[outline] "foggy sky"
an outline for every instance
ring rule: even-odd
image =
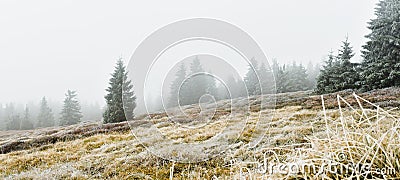
[[[159,28],[168,24],[179,20],[197,17],[213,18],[229,22],[241,28],[252,36],[259,44],[269,59],[275,58],[282,63],[301,62],[306,65],[309,61],[320,63],[331,49],[335,51],[340,47],[342,40],[348,35],[356,53],[355,62],[360,60],[360,49],[366,40],[364,36],[369,33],[367,22],[374,17],[374,8],[378,0],[289,0],[245,1],[240,2],[227,0],[215,1],[210,0],[202,1],[98,1],[25,1],[1,0],[0,8],[0,103],[11,102],[27,103],[29,101],[39,101],[41,97],[45,96],[54,101],[62,101],[67,89],[77,90],[79,94],[78,98],[85,102],[98,102],[103,106],[105,90],[117,59],[121,57],[127,62],[137,46],[150,34]]]

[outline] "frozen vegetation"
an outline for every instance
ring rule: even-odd
[[[309,178],[322,177],[334,179],[363,177],[388,179],[400,176],[400,164],[398,160],[400,152],[399,117],[400,88],[387,88],[354,95],[353,92],[347,91],[324,95],[324,103],[319,95],[313,95],[308,91],[276,95],[277,102],[274,115],[262,132],[257,132],[254,125],[259,119],[258,113],[271,112],[271,107],[259,108],[260,96],[249,97],[249,101],[239,98],[232,101],[232,110],[228,100],[218,101],[214,117],[208,124],[189,130],[175,128],[168,120],[167,114],[163,112],[138,117],[134,121],[110,124],[87,123],[58,128],[46,128],[37,130],[17,131],[5,131],[0,133],[1,154],[0,159],[0,177],[8,179],[53,178],[97,179],[201,179],[219,178],[224,179],[255,178],[259,177],[272,178]],[[161,158],[149,152],[132,134],[130,128],[142,128],[142,134],[146,135],[146,124],[152,123],[167,137],[180,144],[207,141],[220,132],[224,121],[231,117],[231,123],[237,123],[247,117],[246,127],[238,137],[229,135],[230,130],[224,132],[232,146],[221,153],[217,146],[205,147],[204,151],[220,154],[208,160],[194,163],[176,163]],[[266,173],[261,170],[264,162],[275,163],[294,163],[313,164],[316,170],[310,169],[288,173],[272,173],[270,168]],[[360,164],[369,164],[371,169],[352,169],[338,173],[331,173],[324,164],[329,162],[337,165]],[[253,149],[246,145],[252,137],[260,133],[266,134],[261,142]],[[190,115],[199,113],[199,106],[185,106],[184,111]],[[161,142],[155,142],[164,154],[175,155]],[[195,125],[199,122],[180,119],[179,123]],[[250,104],[250,111],[246,113],[239,108]],[[196,151],[187,146],[183,146],[187,152]],[[386,168],[387,172],[383,173],[376,170]],[[154,134],[148,132],[149,137]],[[268,94],[265,98],[271,98]]]

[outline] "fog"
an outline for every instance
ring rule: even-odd
[[[368,34],[367,23],[373,16],[373,9],[378,0],[310,0],[306,1],[290,0],[274,0],[250,2],[218,1],[144,1],[140,2],[126,1],[111,2],[97,1],[24,1],[2,0],[0,4],[0,103],[13,102],[19,103],[38,102],[42,96],[46,96],[52,101],[62,101],[65,93],[68,89],[77,90],[81,101],[89,103],[98,102],[102,107],[105,103],[104,99],[105,89],[116,61],[121,56],[127,64],[135,49],[146,37],[159,28],[175,21],[196,17],[205,17],[219,19],[236,25],[251,35],[259,44],[269,59],[275,58],[281,63],[290,63],[294,61],[305,64],[311,61],[315,63],[322,61],[329,51],[338,49],[347,34],[356,52],[355,61],[361,60],[360,49],[366,40],[364,36]]]

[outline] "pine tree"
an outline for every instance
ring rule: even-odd
[[[208,94],[212,95],[215,97],[217,93],[215,79],[211,76],[209,76],[205,74],[199,58],[196,56],[194,60],[191,62],[190,67],[190,73],[189,78],[182,86],[181,90],[182,96],[180,96],[180,105],[185,105],[194,104],[198,103],[202,95]]]
[[[334,70],[335,71],[334,67],[336,63],[336,58],[333,54],[333,52],[330,52],[330,53],[327,60],[323,66],[317,79],[317,85],[315,91],[320,94],[332,92],[338,91],[337,90],[335,86],[336,81],[335,74]]]
[[[37,127],[50,127],[55,125],[54,120],[54,116],[52,112],[52,111],[48,105],[48,103],[45,97],[43,97],[40,106],[40,110],[39,114],[37,118],[38,119],[38,123]]]
[[[257,95],[261,94],[260,79],[259,80],[258,69],[258,65],[257,60],[256,62],[254,58],[252,58],[248,66],[248,70],[245,76],[244,81],[249,95]]]
[[[307,79],[307,74],[305,69],[303,65],[297,65],[294,61],[293,64],[287,68],[288,79],[287,82],[286,87],[286,91],[284,92],[291,92],[302,91],[307,90],[309,83]]]
[[[317,85],[316,90],[317,93],[328,93],[335,92],[348,89],[359,89],[358,81],[359,83],[359,72],[357,71],[358,65],[357,63],[351,63],[351,59],[354,55],[351,45],[347,37],[343,44],[339,50],[339,54],[335,57],[331,51],[331,53],[326,64],[321,71],[321,73],[318,77]]]
[[[26,130],[33,129],[34,127],[33,123],[31,122],[30,111],[29,113],[29,108],[26,106],[25,108],[24,115],[21,122],[20,127],[21,130]]]
[[[352,48],[350,45],[350,41],[349,43],[347,37],[339,51],[338,58],[337,56],[338,61],[336,64],[337,83],[335,85],[337,90],[356,89],[359,87],[357,83],[359,80],[359,75],[357,71],[356,70],[356,65],[355,63],[351,63],[350,60],[354,55]]]
[[[375,14],[377,18],[372,20],[369,23],[370,34],[366,36],[369,40],[363,47],[363,56],[361,78],[362,90],[368,90],[393,86],[400,86],[400,0],[382,0],[378,3]]]
[[[204,72],[204,71],[197,55],[190,65],[190,68],[191,76],[188,81],[186,88],[183,89],[187,91],[186,94],[185,92],[187,102],[182,103],[185,105],[198,103],[202,95],[206,94],[207,90],[207,83],[205,80],[205,75],[203,74],[197,74],[196,76],[196,73],[200,73]]]
[[[116,67],[109,82],[110,86],[105,90],[109,93],[105,97],[107,105],[106,109],[103,115],[104,123],[111,123],[120,122],[128,120],[133,120],[134,116],[133,112],[136,107],[136,98],[133,91],[133,86],[130,80],[128,80],[128,73],[123,63],[122,59],[118,59]]]
[[[168,103],[168,107],[174,107],[178,106],[178,98],[181,103],[186,103],[187,100],[185,99],[187,95],[185,95],[184,87],[183,89],[182,86],[185,80],[186,76],[186,70],[184,62],[183,64],[182,62],[176,74],[176,77],[172,83],[170,87],[170,95]]]
[[[278,68],[277,75],[276,74],[277,84],[277,92],[280,93],[288,92],[289,80],[290,79],[286,64],[285,66],[284,64],[283,66]]]
[[[68,90],[65,96],[64,104],[61,112],[60,125],[70,125],[79,123],[82,117],[83,117],[81,111],[81,107],[76,97],[77,96],[76,91],[74,91]]]
[[[276,85],[274,81],[273,73],[269,68],[268,70],[264,63],[262,63],[258,70],[260,80],[261,84],[262,92],[260,93],[265,94],[270,94],[275,92],[276,91],[275,88]]]

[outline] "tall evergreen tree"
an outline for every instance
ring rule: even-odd
[[[128,120],[131,120],[135,117],[133,112],[136,107],[136,98],[133,91],[133,86],[130,80],[128,80],[128,73],[121,58],[119,59],[116,66],[111,78],[109,81],[110,86],[105,90],[109,93],[105,97],[107,105],[106,109],[103,115],[104,123],[111,123],[120,122]]]
[[[186,86],[182,89],[187,92],[185,92],[186,98],[184,98],[188,101],[183,102],[183,105],[192,104],[198,103],[200,99],[201,96],[207,93],[208,85],[207,81],[205,80],[205,76],[204,74],[200,74],[196,75],[194,74],[204,72],[203,68],[197,55],[194,60],[191,62],[190,67],[190,72],[192,76],[188,79]]]
[[[366,36],[369,40],[363,47],[364,49],[362,52],[364,58],[362,62],[361,82],[363,90],[368,90],[393,86],[400,86],[400,0],[382,0],[378,3],[375,14],[377,18],[372,20],[369,23],[370,34]]]
[[[82,117],[83,117],[81,111],[81,107],[78,100],[76,99],[77,95],[76,91],[74,91],[68,90],[65,96],[64,104],[61,112],[60,125],[70,125],[79,123]]]
[[[200,60],[197,55],[194,60],[190,63],[190,75],[189,73],[190,78],[185,81],[181,88],[180,101],[179,100],[180,105],[186,105],[199,103],[201,96],[208,94],[212,95],[216,97],[218,92],[217,91],[215,79],[211,76],[209,76],[205,74],[202,74],[205,72],[201,64]]]
[[[289,81],[290,75],[289,77],[289,72],[287,66],[288,65],[284,65],[280,67],[279,68],[277,74],[277,92],[279,93],[283,93],[288,92]]]
[[[244,81],[249,95],[259,95],[261,92],[260,82],[260,78],[258,72],[258,65],[257,61],[253,58],[252,57],[248,66],[248,70],[244,78]]]
[[[344,40],[342,46],[337,57],[338,61],[336,64],[337,83],[335,85],[338,87],[335,89],[339,90],[352,89],[356,89],[359,87],[357,83],[359,80],[359,75],[357,71],[356,70],[356,65],[355,63],[351,63],[350,60],[354,55],[350,42],[348,42],[348,38],[346,38],[345,42]]]
[[[258,70],[259,74],[260,82],[261,82],[262,94],[270,94],[275,92],[276,85],[274,82],[273,72],[268,68],[266,67],[264,63],[262,63],[259,68]]]
[[[298,65],[294,62],[293,63],[293,64],[287,68],[288,74],[287,72],[288,76],[286,86],[285,88],[287,93],[288,92],[303,91],[308,89],[309,83],[307,77],[307,75],[306,70],[302,64]]]
[[[325,93],[333,92],[337,91],[335,84],[336,82],[335,67],[334,67],[336,63],[336,58],[333,54],[333,52],[330,52],[330,53],[327,60],[323,66],[317,79],[317,85],[315,91],[320,94]]]
[[[328,93],[335,92],[348,89],[359,89],[358,81],[359,83],[359,74],[357,70],[357,63],[351,63],[350,59],[354,56],[354,53],[347,37],[343,44],[339,50],[339,54],[335,57],[332,53],[330,54],[327,62],[318,78],[316,90],[317,93]]]
[[[30,112],[28,106],[26,106],[24,111],[24,115],[21,122],[20,127],[21,130],[26,130],[33,129],[34,127],[33,122],[32,124],[31,119]]]
[[[177,70],[176,76],[170,87],[170,94],[168,103],[168,107],[174,107],[178,106],[178,98],[182,103],[186,102],[186,99],[184,99],[188,96],[185,93],[185,92],[182,87],[182,83],[184,83],[186,76],[186,68],[184,63],[181,63],[181,64],[178,71]]]
[[[54,120],[54,116],[52,112],[52,111],[48,105],[48,103],[45,97],[43,97],[40,104],[40,110],[39,114],[37,118],[38,123],[37,127],[48,127],[53,126],[55,125]]]

